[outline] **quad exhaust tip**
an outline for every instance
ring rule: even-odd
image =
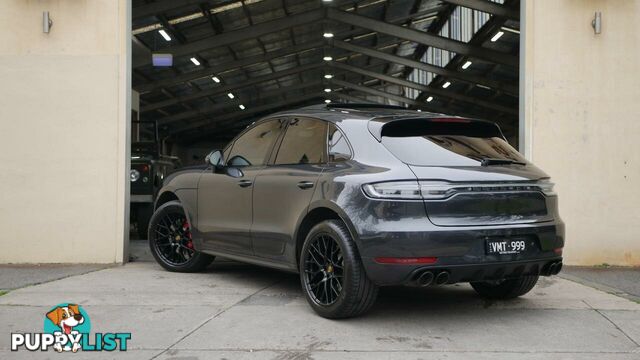
[[[561,270],[563,266],[563,263],[560,261],[552,263],[549,267],[549,274],[552,275],[557,275]]]
[[[441,285],[446,284],[449,280],[449,273],[446,271],[442,271],[436,276],[435,280],[435,284],[437,285]]]
[[[431,285],[433,281],[435,276],[434,275],[431,271],[426,271],[424,272],[418,276],[417,281],[418,286],[423,287],[425,287]]]

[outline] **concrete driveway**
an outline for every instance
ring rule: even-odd
[[[561,278],[544,278],[532,292],[523,298],[507,302],[493,302],[479,299],[467,284],[427,289],[383,288],[376,307],[364,317],[340,321],[322,319],[314,314],[301,296],[297,276],[230,262],[217,262],[204,274],[182,274],[166,272],[153,262],[140,262],[66,278],[12,291],[0,298],[0,358],[68,358],[195,359],[356,359],[389,358],[416,359],[640,359],[640,304]],[[77,354],[10,352],[10,332],[41,332],[45,312],[54,305],[63,302],[75,302],[83,306],[91,318],[93,332],[132,332],[128,352],[100,352]]]

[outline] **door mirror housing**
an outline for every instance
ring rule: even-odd
[[[221,150],[215,150],[210,153],[209,153],[205,159],[206,163],[209,165],[213,166],[216,171],[218,171],[224,168],[224,163],[223,154]]]

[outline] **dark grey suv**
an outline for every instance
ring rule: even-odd
[[[167,178],[159,196],[149,228],[150,247],[157,261],[168,270],[190,272],[203,269],[218,255],[241,261],[299,273],[303,291],[311,307],[323,317],[336,318],[355,316],[370,309],[376,298],[379,286],[396,285],[423,286],[469,282],[480,295],[493,298],[512,298],[525,294],[533,288],[539,277],[557,274],[561,270],[565,228],[557,212],[557,197],[547,175],[526,160],[506,142],[498,126],[490,122],[369,105],[346,104],[317,106],[272,115],[251,125],[223,150],[210,153],[206,167],[181,171]]]

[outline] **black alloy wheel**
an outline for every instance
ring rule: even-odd
[[[171,271],[188,272],[193,272],[202,270],[212,262],[215,257],[196,251],[194,245],[190,225],[180,202],[176,201],[171,201],[159,207],[153,215],[150,222],[149,228],[148,239],[151,251],[158,263],[166,269]]]
[[[307,234],[300,253],[299,262],[300,279],[304,295],[314,311],[322,317],[333,319],[353,317],[367,312],[374,305],[378,292],[378,287],[367,276],[356,246],[348,229],[342,221],[335,219],[323,221],[315,225]]]
[[[339,245],[333,237],[327,233],[319,233],[314,237],[309,246],[309,250],[305,255],[305,272],[307,289],[313,297],[313,300],[320,305],[327,306],[335,303],[343,289],[344,269],[344,259]]]
[[[158,221],[154,230],[154,244],[157,249],[158,253],[166,263],[176,266],[179,266],[189,262],[195,253],[191,236],[189,224],[185,215],[167,212]]]

